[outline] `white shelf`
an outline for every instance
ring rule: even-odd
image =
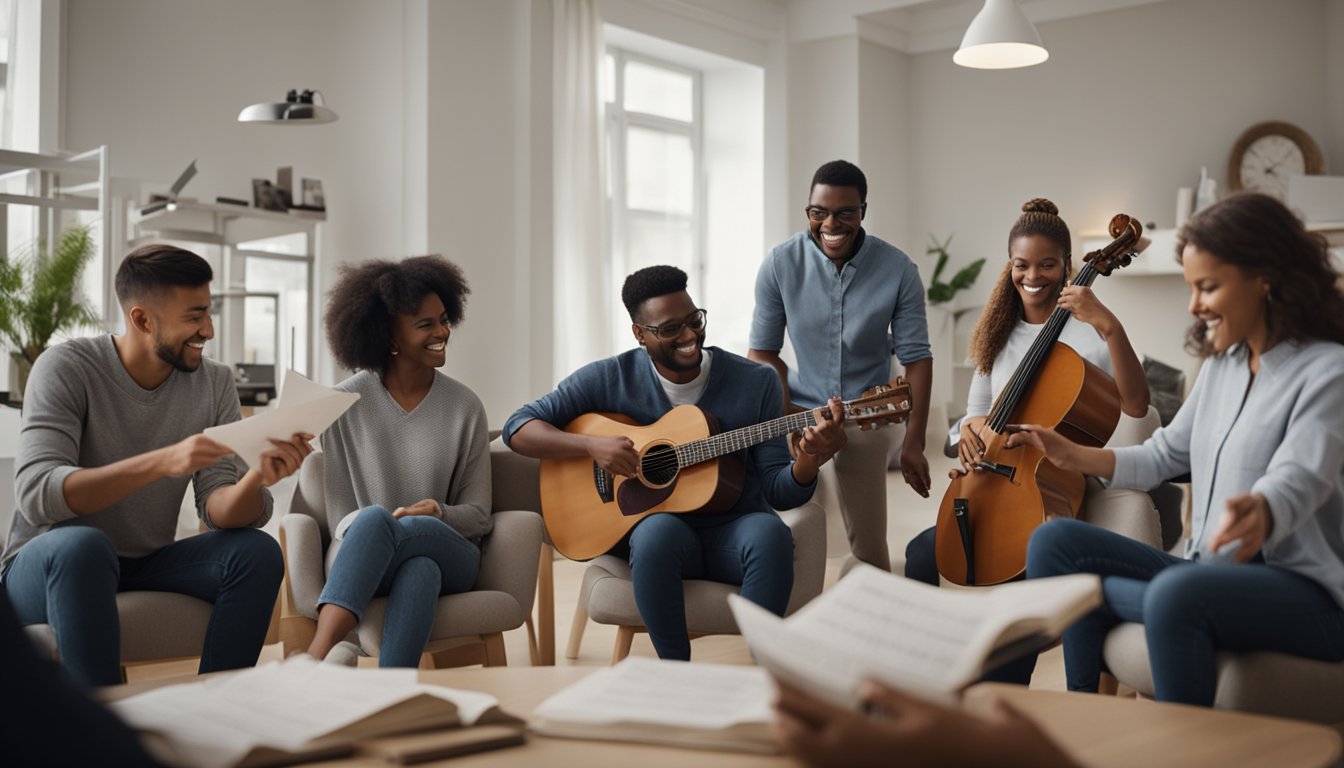
[[[1112,271],[1112,276],[1131,277],[1183,276],[1183,270],[1175,259],[1176,229],[1155,229],[1145,231],[1144,235],[1151,243],[1128,266]],[[1111,238],[1101,237],[1085,237],[1081,244],[1084,254],[1101,249],[1111,242]]]

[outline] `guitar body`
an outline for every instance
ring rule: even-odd
[[[542,513],[548,535],[555,548],[571,560],[588,560],[605,553],[621,541],[645,517],[660,512],[685,513],[727,511],[740,496],[744,466],[730,454],[682,468],[665,487],[651,487],[634,478],[615,477],[601,470],[589,456],[542,460],[540,470]],[[629,438],[641,457],[658,450],[706,438],[719,431],[711,416],[692,404],[675,407],[652,425],[640,426],[621,414],[589,413],[575,419],[563,428],[568,433],[598,436],[621,436]]]
[[[1029,447],[1005,448],[1003,435],[988,434],[984,462],[999,467],[999,471],[984,469],[954,479],[941,503],[936,526],[936,555],[939,572],[948,580],[961,585],[986,585],[1002,583],[1023,576],[1027,541],[1034,529],[1048,518],[1077,516],[1085,488],[1085,478],[1079,473],[1062,470],[1046,460],[1041,452]],[[1108,442],[1120,415],[1120,397],[1115,382],[1101,369],[1082,358],[1068,345],[1055,341],[1030,392],[1011,413],[1010,424],[1037,424],[1050,427],[1078,444],[1099,447]],[[972,567],[969,573],[962,523],[957,514],[958,501],[962,504],[971,546]]]

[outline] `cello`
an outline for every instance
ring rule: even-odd
[[[1027,541],[1034,529],[1050,517],[1077,516],[1085,489],[1084,475],[1058,468],[1039,451],[1028,446],[1005,447],[1009,424],[1029,423],[1049,426],[1078,444],[1100,447],[1108,441],[1120,416],[1120,395],[1113,379],[1058,339],[1071,313],[1061,307],[1056,307],[994,404],[986,421],[985,450],[976,471],[954,478],[940,504],[935,533],[936,564],[942,577],[962,586],[999,584],[1024,575]],[[1132,261],[1143,226],[1129,215],[1116,214],[1107,227],[1113,242],[1085,256],[1085,263],[1070,284],[1084,287]]]

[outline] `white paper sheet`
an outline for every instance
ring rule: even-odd
[[[328,427],[359,399],[359,393],[340,392],[314,383],[290,369],[286,374],[279,400],[274,408],[259,412],[248,418],[229,424],[206,428],[204,435],[232,449],[250,467],[259,467],[261,454],[274,448],[269,439],[287,440],[297,433],[307,433],[317,436]]]
[[[455,703],[463,725],[470,725],[498,702],[490,695],[418,683],[416,669],[356,669],[320,663],[304,655],[204,681],[164,687],[111,703],[111,708],[135,729],[160,733],[173,752],[173,763],[199,768],[217,768],[234,764],[260,745],[296,751],[311,742],[411,697],[426,693]]]
[[[778,679],[843,707],[856,705],[856,687],[869,677],[926,697],[949,702],[956,690],[978,678],[983,662],[1005,630],[1019,620],[1042,618],[1042,630],[1055,631],[1055,616],[1080,614],[1100,600],[1099,579],[1083,574],[968,590],[930,587],[862,564],[789,619],[782,619],[734,594],[728,598],[734,617],[756,660]]]

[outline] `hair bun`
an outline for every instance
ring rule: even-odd
[[[1023,213],[1044,213],[1052,215],[1058,215],[1058,208],[1053,202],[1045,198],[1034,198],[1023,204],[1022,209]]]

